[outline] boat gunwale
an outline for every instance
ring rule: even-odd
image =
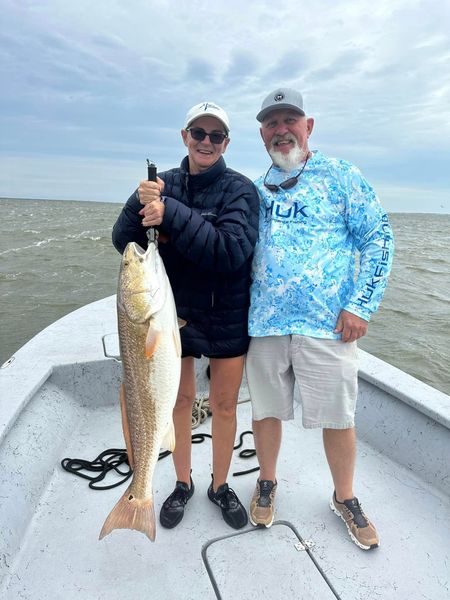
[[[8,366],[0,369],[0,445],[26,405],[59,366],[71,364],[81,364],[116,359],[105,356],[103,341],[105,335],[116,333],[117,329],[112,330],[112,323],[116,328],[116,295],[112,295],[88,304],[62,317],[44,329],[30,340],[13,355],[15,360],[9,362]],[[358,350],[360,360],[359,377],[449,429],[450,429],[450,396],[436,389],[363,350]],[[74,331],[79,333],[81,343],[77,345]],[[71,344],[67,346],[67,332],[71,332]],[[41,352],[43,347],[47,349],[46,355]],[[84,327],[80,328],[80,322],[84,322]]]

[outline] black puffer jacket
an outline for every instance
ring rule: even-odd
[[[247,327],[251,262],[258,231],[258,197],[256,189],[248,178],[226,167],[223,157],[209,169],[197,175],[190,175],[188,171],[188,159],[186,156],[180,167],[158,174],[164,182],[165,213],[159,231],[168,235],[170,241],[158,244],[173,291],[179,316],[188,322],[181,332],[183,356],[233,357],[244,354],[248,347]],[[142,208],[136,192],[128,200],[114,226],[112,236],[115,247],[122,253],[128,242],[135,241],[145,249],[147,245],[146,228],[142,226],[142,216],[137,214]]]

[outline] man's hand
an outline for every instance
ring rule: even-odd
[[[352,313],[345,310],[342,310],[339,315],[334,333],[342,333],[341,340],[344,342],[351,342],[355,341],[366,334],[368,327],[368,322]]]

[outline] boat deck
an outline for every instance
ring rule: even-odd
[[[448,600],[450,593],[450,500],[445,485],[434,485],[373,442],[373,427],[364,427],[366,402],[362,402],[358,417],[362,432],[359,437],[355,491],[380,534],[380,548],[366,552],[352,544],[343,522],[328,508],[332,485],[322,446],[320,430],[303,430],[299,409],[295,420],[285,424],[279,465],[276,521],[270,529],[259,529],[249,525],[241,531],[231,530],[222,520],[219,509],[208,500],[205,492],[210,482],[211,440],[193,446],[193,478],[197,490],[187,506],[185,517],[178,527],[168,531],[158,524],[155,544],[136,531],[118,530],[98,542],[98,534],[106,516],[127,485],[99,492],[88,489],[88,482],[64,471],[59,464],[64,457],[93,460],[103,449],[123,447],[120,413],[116,395],[121,373],[116,362],[105,358],[90,340],[90,326],[86,326],[84,339],[86,362],[72,360],[53,370],[51,376],[36,384],[12,424],[4,428],[3,443],[0,447],[0,597],[5,600],[55,600],[60,598],[89,600],[198,599],[248,600],[258,597],[291,599],[393,600]],[[175,484],[171,457],[159,461],[153,479],[156,512]],[[229,478],[229,483],[247,506],[250,501],[257,473]],[[238,434],[251,428],[251,413],[244,387],[238,409]],[[256,458],[239,459],[238,449],[232,461],[231,473],[256,466]],[[105,334],[115,330],[103,315],[105,304],[99,305],[96,319]],[[207,433],[210,429],[209,417],[194,433]],[[442,457],[447,473],[438,473],[440,479],[448,477],[448,453]],[[430,426],[441,435],[442,425],[427,419]],[[245,436],[244,448],[253,447],[252,436]],[[8,389],[7,377],[3,377],[2,397]],[[10,387],[12,402],[16,392]]]

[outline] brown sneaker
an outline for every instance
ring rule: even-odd
[[[261,525],[269,528],[272,524],[274,519],[274,500],[277,484],[269,480],[258,480],[256,486],[250,506],[250,513],[249,515],[251,523],[255,526]]]
[[[345,522],[350,536],[354,543],[364,550],[369,550],[379,546],[379,539],[375,527],[368,519],[364,513],[356,497],[346,500],[342,503],[338,502],[336,498],[335,491],[330,502],[330,509]]]

